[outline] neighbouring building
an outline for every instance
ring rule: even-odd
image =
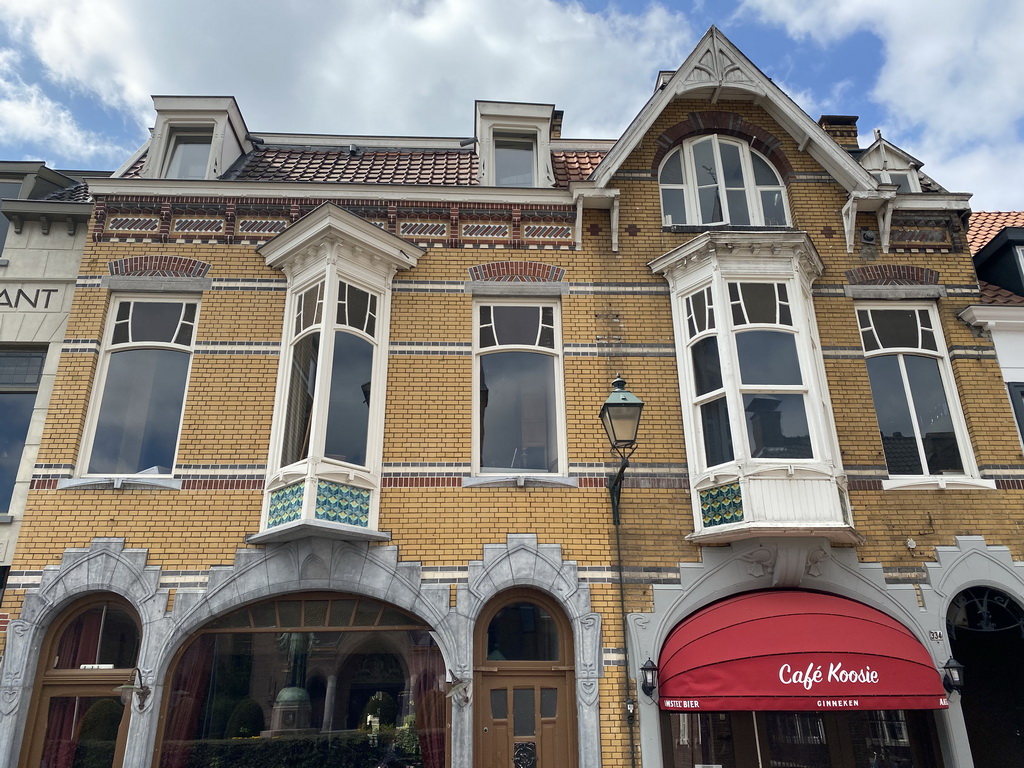
[[[91,214],[2,609],[10,614],[0,675],[0,763],[23,766],[335,765],[358,759],[428,767],[735,768],[764,765],[915,766],[1024,765],[1015,729],[1021,727],[1024,457],[991,336],[960,316],[983,303],[968,241],[969,194],[947,191],[910,155],[879,136],[862,149],[854,116],[811,118],[713,27],[678,70],[659,73],[652,97],[616,140],[564,139],[554,105],[477,101],[472,136],[412,138],[275,134],[249,129],[233,98],[156,96],[152,138],[108,178],[90,180]],[[645,404],[638,444],[623,473],[615,519],[605,483],[624,463],[610,449],[597,415],[618,375]]]

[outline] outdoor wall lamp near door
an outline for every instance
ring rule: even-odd
[[[942,681],[945,689],[948,693],[956,692],[962,694],[963,689],[964,671],[964,666],[958,662],[951,656],[947,662],[943,665],[942,669],[944,673]]]
[[[137,708],[139,712],[143,711],[146,702],[151,693],[150,687],[143,682],[139,668],[135,666],[132,670],[126,683],[113,689],[113,691],[119,693],[123,705],[128,706],[131,700],[132,694],[135,694],[137,701]]]
[[[641,689],[647,697],[651,697],[656,689],[658,680],[658,668],[651,658],[649,658],[640,668],[642,678],[641,685]]]
[[[625,470],[629,465],[628,459],[636,449],[639,422],[644,405],[643,401],[625,389],[627,383],[618,374],[612,384],[613,390],[601,408],[600,417],[612,448],[620,456],[621,462],[618,472],[607,481],[611,498],[613,525],[619,526],[619,503],[621,486]]]

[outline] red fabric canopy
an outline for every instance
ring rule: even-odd
[[[937,709],[948,707],[947,695],[930,654],[905,626],[879,611],[846,598],[811,592],[780,590],[744,594],[707,607],[679,624],[669,635],[660,654],[658,692],[662,709],[683,711],[804,710],[870,710]]]

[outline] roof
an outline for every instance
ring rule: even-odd
[[[66,188],[60,189],[48,195],[45,199],[49,201],[72,202],[91,202],[92,200],[89,190],[88,184],[84,182],[80,182]]]
[[[972,254],[975,255],[1001,231],[1007,227],[1024,227],[1024,211],[1012,211],[1008,212],[972,212],[967,236],[968,244]]]
[[[1024,305],[1024,297],[1018,295],[1006,289],[979,279],[979,284],[981,295],[981,303],[986,305],[1007,306],[1020,306]]]
[[[330,147],[265,145],[259,147],[242,159],[238,165],[224,176],[225,180],[256,182],[287,182],[462,186],[479,186],[479,157],[473,150],[378,148],[357,146]],[[587,180],[607,153],[600,150],[558,150],[551,153],[556,188],[566,188],[570,183]],[[140,178],[145,158],[144,154],[124,174],[124,178]]]

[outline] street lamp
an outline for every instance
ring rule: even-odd
[[[627,390],[625,381],[618,374],[612,384],[613,390],[601,408],[600,417],[612,448],[620,456],[621,462],[618,472],[607,481],[611,498],[613,521],[614,525],[619,526],[619,499],[624,472],[629,465],[628,459],[635,450],[640,419],[644,402]]]
[[[958,662],[951,656],[947,662],[943,665],[942,669],[944,673],[942,681],[944,688],[948,693],[956,692],[962,694],[963,688],[963,678],[964,666]]]

